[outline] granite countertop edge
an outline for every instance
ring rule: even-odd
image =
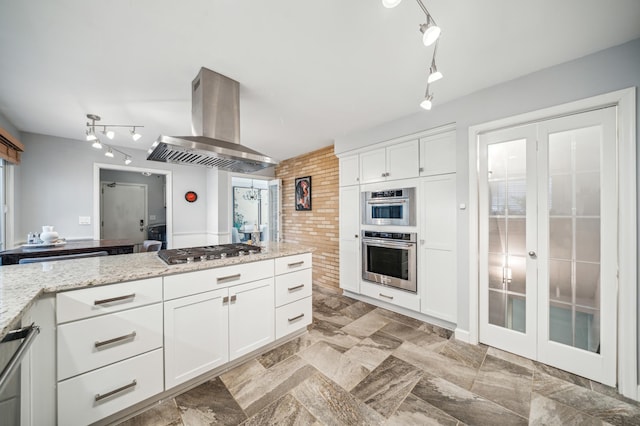
[[[144,253],[117,255],[51,262],[16,265],[0,266],[0,340],[19,324],[24,315],[37,299],[45,294],[54,294],[59,292],[145,279],[247,263],[312,252],[313,248],[293,243],[274,243],[263,246],[262,253],[209,261],[175,265],[167,265],[155,253]]]

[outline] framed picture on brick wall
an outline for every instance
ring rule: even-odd
[[[306,177],[296,178],[295,181],[295,211],[308,211],[312,210],[312,196],[311,175]]]

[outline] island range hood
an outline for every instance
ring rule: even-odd
[[[276,160],[240,144],[239,97],[239,82],[203,67],[192,83],[192,128],[193,136],[160,136],[151,148],[147,160],[179,164],[200,165],[235,172],[250,173],[279,164]]]

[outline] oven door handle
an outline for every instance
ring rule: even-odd
[[[407,199],[385,199],[383,200],[367,200],[367,204],[373,205],[374,204],[392,204],[403,203],[407,203]]]
[[[416,245],[415,243],[395,242],[390,242],[385,240],[371,239],[363,239],[363,245],[369,246],[373,246],[385,248],[401,248],[410,249],[415,247]]]

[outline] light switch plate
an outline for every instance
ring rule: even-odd
[[[89,216],[79,216],[79,225],[90,225],[91,223],[91,217]]]

